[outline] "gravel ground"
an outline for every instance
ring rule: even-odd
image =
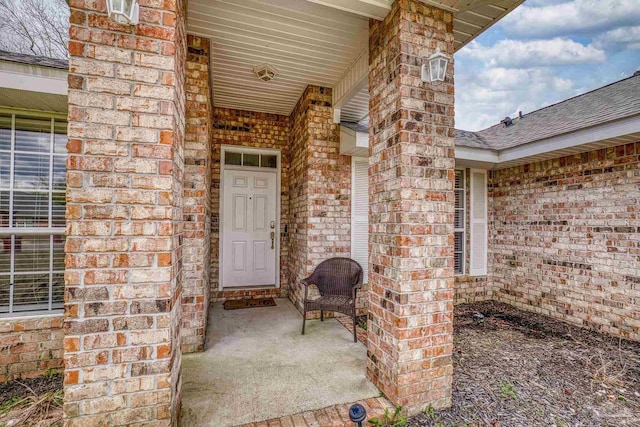
[[[410,419],[406,427],[482,426],[501,427],[557,426],[561,427],[614,426],[627,427],[640,427],[640,344],[612,338],[578,328],[544,316],[519,310],[507,305],[493,302],[484,302],[455,307],[454,346],[453,406],[449,409],[435,412],[428,410],[424,414]],[[474,313],[483,313],[484,321],[474,321]]]

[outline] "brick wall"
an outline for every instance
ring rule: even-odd
[[[640,204],[640,142],[492,172],[490,178],[489,198],[490,226],[490,272],[495,299],[606,333],[638,340],[640,336],[640,313],[637,308],[640,295],[639,228]]]
[[[62,315],[49,315],[45,316],[18,318],[0,320],[0,382],[21,378],[27,378],[42,375],[50,369],[60,369],[63,365],[63,344]]]
[[[303,94],[292,112],[290,119],[291,126],[290,141],[291,152],[290,157],[291,170],[290,193],[290,251],[293,256],[288,261],[291,287],[289,293],[289,297],[294,304],[302,299],[300,281],[309,275],[307,242],[309,213],[308,194],[308,186],[309,128],[308,124],[309,118],[306,112],[310,100]]]
[[[413,0],[394,1],[390,14],[381,22],[370,21],[369,45],[370,141],[370,173],[369,182],[370,212],[370,246],[368,348],[367,375],[394,404],[407,407],[410,413],[421,412],[428,403],[436,408],[450,406],[452,376],[454,267],[453,250],[454,183],[454,101],[453,64],[448,68],[446,81],[439,85],[423,84],[420,79],[420,66],[437,48],[453,57],[453,27],[452,14]]]
[[[291,281],[289,298],[301,310],[304,293],[299,281],[308,276],[321,261],[334,257],[350,257],[351,231],[351,157],[340,155],[339,125],[333,123],[332,89],[315,86],[308,86],[292,112],[291,153],[292,174],[291,205],[291,221],[292,227],[291,254],[301,254],[290,258]],[[309,316],[317,316],[317,312]]]
[[[289,285],[288,278],[289,240],[285,230],[288,226],[289,214],[289,117],[278,115],[214,107],[212,153],[211,198],[211,258],[210,283],[213,300],[237,299],[269,296],[278,297],[283,297],[287,295]],[[219,291],[219,235],[220,225],[218,221],[220,209],[220,170],[221,147],[223,145],[236,145],[245,147],[277,149],[281,151],[281,166],[280,251],[280,288],[248,290],[231,290]]]
[[[70,37],[67,185],[64,350],[65,376],[64,414],[66,426],[152,424],[158,426],[176,424],[180,403],[181,358],[180,343],[182,245],[183,154],[185,123],[184,76],[186,52],[185,5],[182,1],[140,2],[140,24],[133,26],[116,24],[107,17],[105,3],[91,0],[71,0]]]
[[[188,46],[186,86],[186,108],[185,155],[184,202],[183,212],[184,216],[183,279],[181,344],[183,352],[203,351],[205,338],[210,295],[209,277],[210,273],[211,150],[212,130],[212,109],[209,66],[209,56],[210,52],[209,39],[188,35]]]

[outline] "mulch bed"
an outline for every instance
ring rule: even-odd
[[[48,392],[52,392],[62,388],[63,384],[63,374],[53,374],[55,375],[42,376],[34,378],[9,381],[10,382],[0,383],[0,406],[12,398],[20,398],[25,397],[31,394],[30,388],[35,394],[40,395]]]
[[[52,374],[34,378],[15,380],[0,384],[0,426],[6,426],[45,427],[62,425],[62,396],[63,374]]]
[[[640,426],[640,344],[612,338],[576,327],[538,314],[522,311],[504,304],[493,302],[483,302],[455,307],[454,334],[453,406],[444,411],[430,411],[410,419],[406,427],[482,426],[501,427],[555,426],[562,427]],[[484,321],[474,320],[474,313],[483,313]]]

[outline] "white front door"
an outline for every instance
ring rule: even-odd
[[[277,234],[276,202],[277,198],[276,173],[239,170],[225,170],[223,177],[223,193],[222,256],[223,263],[222,280],[222,287],[274,286],[276,284]]]

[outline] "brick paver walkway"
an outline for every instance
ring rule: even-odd
[[[353,404],[341,404],[313,411],[310,411],[275,419],[254,423],[245,424],[239,427],[354,427],[354,423],[349,420],[348,413],[349,407]],[[368,399],[353,403],[360,403],[366,408],[367,414],[367,419],[382,416],[388,407],[391,412],[394,406],[384,397]]]

